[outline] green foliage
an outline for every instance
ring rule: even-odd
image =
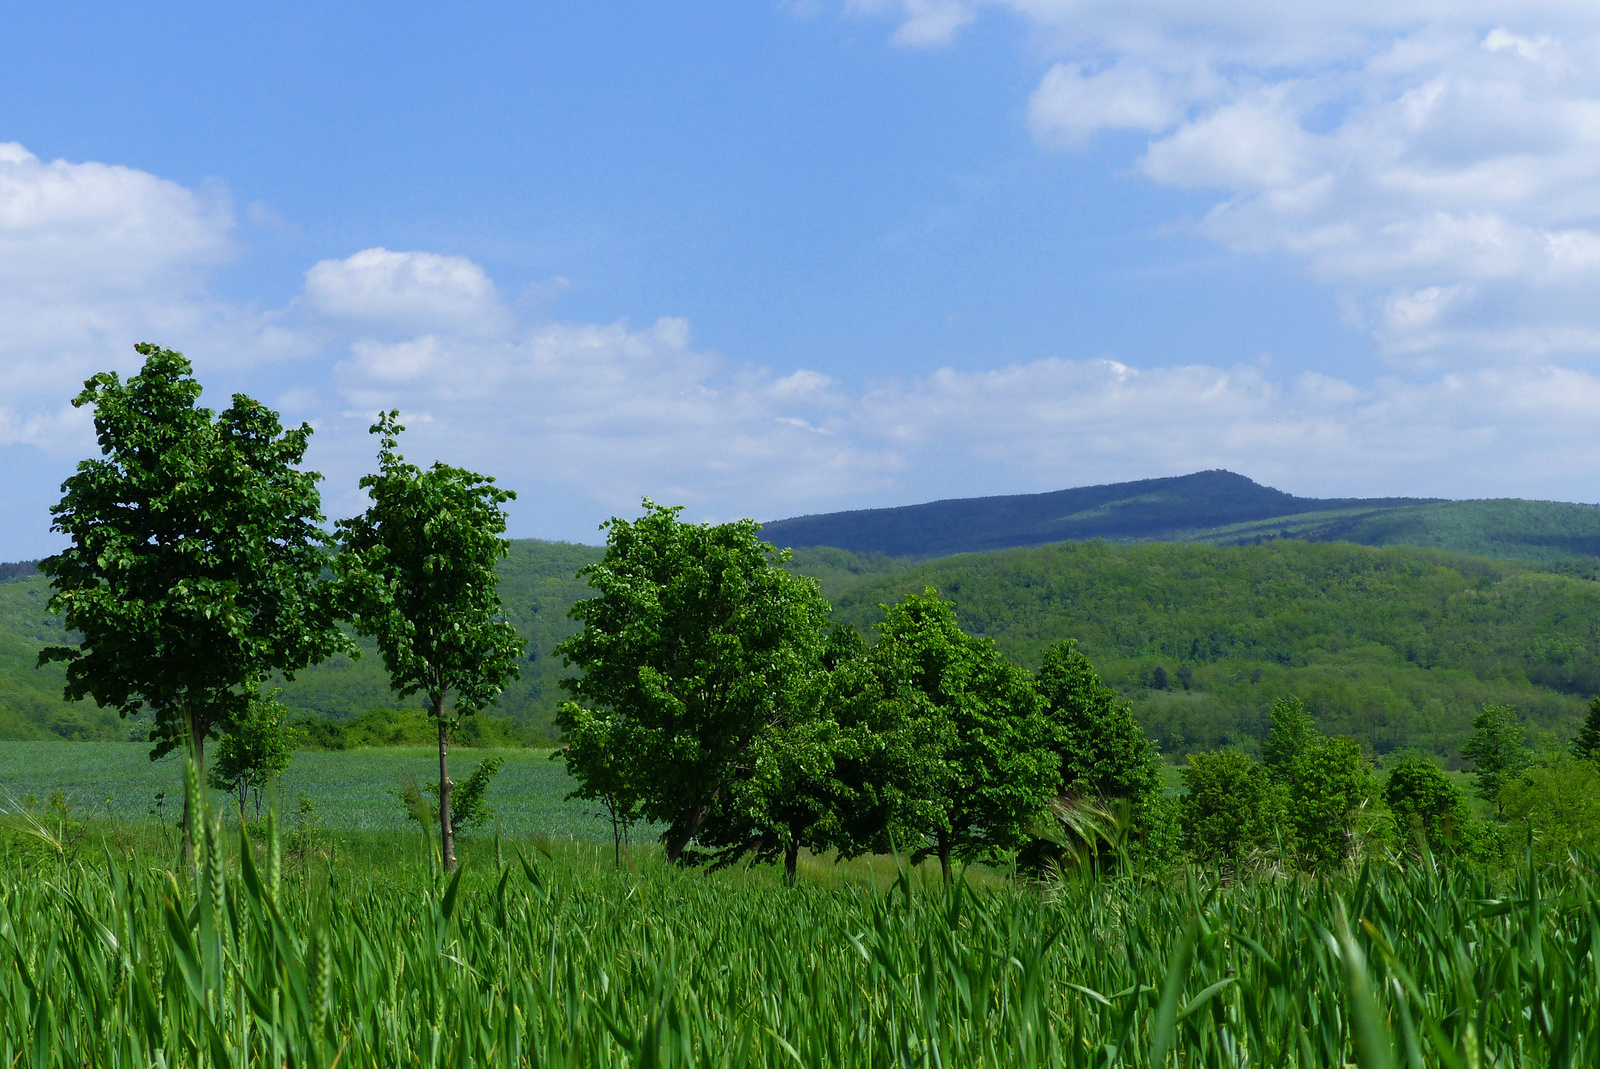
[[[1195,858],[1206,863],[1237,867],[1257,853],[1276,847],[1285,803],[1280,789],[1272,782],[1265,769],[1248,755],[1235,750],[1191,754],[1180,771],[1186,791],[1179,803],[1184,848]]]
[[[1573,739],[1570,751],[1577,757],[1590,760],[1600,759],[1600,695],[1597,695],[1590,703],[1583,725]]]
[[[1262,746],[1262,762],[1271,777],[1278,782],[1287,782],[1296,761],[1321,738],[1310,716],[1299,698],[1291,696],[1273,701],[1269,714],[1270,725],[1267,737]]]
[[[668,825],[663,835],[670,858],[677,859],[717,809],[752,741],[768,726],[807,715],[803,706],[817,694],[811,683],[819,662],[828,607],[812,581],[783,571],[752,520],[712,526],[682,523],[677,510],[647,502],[639,520],[609,520],[605,558],[581,571],[597,593],[570,609],[583,628],[556,648],[559,655],[582,675],[562,682],[573,698],[557,715],[574,777],[597,776],[592,797],[606,794],[618,759],[627,764],[618,774],[633,785],[641,815]],[[595,757],[580,747],[604,746],[606,753]]]
[[[89,698],[128,717],[150,706],[155,757],[191,743],[199,753],[206,738],[242,716],[257,685],[272,671],[293,672],[343,646],[326,589],[316,474],[299,470],[312,429],[307,425],[285,430],[273,412],[242,394],[220,416],[197,405],[201,390],[182,354],[140,344],[144,368],[124,384],[114,372],[92,377],[72,404],[91,407],[102,457],[83,461],[63,485],[63,500],[52,509],[53,529],[71,537],[71,547],[40,563],[56,592],[49,605],[81,639],[77,646],[44,646],[39,662],[65,662],[65,695],[73,701]]]
[[[1478,797],[1500,806],[1499,795],[1505,784],[1529,764],[1532,756],[1526,746],[1527,729],[1513,706],[1490,703],[1473,720],[1473,736],[1462,749],[1462,756],[1474,762]]]
[[[370,431],[380,436],[379,471],[360,480],[372,503],[364,515],[338,522],[342,551],[333,562],[356,631],[376,639],[393,687],[401,697],[424,693],[438,728],[441,852],[447,870],[455,867],[447,756],[447,732],[461,720],[489,706],[518,674],[524,642],[504,616],[494,567],[507,553],[503,504],[516,496],[494,486],[494,479],[437,462],[426,470],[406,462],[398,452],[398,410],[382,415]]]
[[[486,824],[495,817],[495,809],[487,803],[486,797],[491,781],[505,763],[505,757],[489,756],[481,760],[465,780],[460,785],[452,785],[451,798],[451,829],[453,834]],[[422,791],[433,796],[433,803],[428,808],[428,825],[438,820],[439,786],[430,783],[423,786]]]
[[[948,876],[950,859],[986,857],[1019,846],[1029,823],[1060,783],[1059,759],[1052,750],[1042,701],[1029,676],[998,653],[990,642],[969,636],[958,628],[952,606],[930,588],[887,608],[868,662],[882,690],[876,695],[887,721],[904,725],[895,732],[919,741],[914,761],[900,771],[906,775],[897,788],[920,802],[912,810],[925,818],[906,830],[930,840]]]
[[[1383,798],[1393,816],[1403,844],[1409,846],[1419,834],[1434,853],[1443,855],[1473,852],[1482,835],[1462,790],[1432,760],[1419,756],[1401,759],[1390,768],[1383,792]]]
[[[1424,550],[1279,541],[1255,547],[1073,543],[936,560],[899,573],[865,577],[835,599],[835,617],[865,629],[876,618],[877,605],[932,584],[953,601],[963,629],[993,639],[1000,650],[1025,667],[1039,664],[1046,648],[1072,637],[1109,685],[1128,698],[1147,733],[1170,755],[1234,744],[1251,751],[1266,734],[1268,708],[1275,697],[1295,693],[1324,732],[1354,737],[1379,755],[1410,745],[1452,757],[1469,736],[1472,713],[1486,703],[1515,703],[1536,725],[1566,734],[1600,686],[1600,650],[1591,639],[1600,615],[1600,585],[1515,565]],[[1194,666],[1192,690],[1151,688],[1154,668],[1171,673],[1179,662]]]
[[[1295,853],[1305,867],[1316,869],[1334,866],[1349,858],[1360,844],[1370,840],[1381,846],[1392,837],[1392,828],[1383,824],[1383,814],[1373,811],[1377,790],[1371,767],[1355,740],[1339,737],[1309,742],[1293,761],[1287,779],[1288,792],[1287,817],[1292,830]]]
[[[402,698],[423,692],[436,718],[452,722],[490,705],[519,670],[517,662],[524,644],[503,613],[494,566],[508,553],[503,505],[516,494],[494,487],[494,479],[437,462],[426,470],[406,462],[398,452],[398,412],[383,414],[371,432],[380,435],[379,471],[360,480],[372,503],[362,516],[338,521],[342,549],[334,564],[357,632],[375,638],[396,691]]]
[[[1508,823],[1504,841],[1513,861],[1523,850],[1531,837],[1536,856],[1543,861],[1567,862],[1576,850],[1592,857],[1600,853],[1600,764],[1557,752],[1539,755],[1504,783],[1500,796]]]
[[[214,788],[236,794],[241,810],[248,796],[253,796],[256,816],[260,818],[262,794],[289,765],[294,751],[294,732],[286,719],[287,710],[272,697],[253,698],[246,715],[231,725],[223,735],[209,769],[209,782]]]
[[[311,750],[330,750],[437,745],[437,725],[431,715],[422,709],[372,709],[346,722],[312,718],[297,718],[290,723],[299,748]],[[519,747],[527,744],[525,730],[512,719],[481,714],[458,722],[450,736],[452,744],[473,747]]]
[[[1172,834],[1170,806],[1164,805],[1160,755],[1133,717],[1130,705],[1103,681],[1073,640],[1066,640],[1045,651],[1035,684],[1043,701],[1051,748],[1059,761],[1060,793],[1072,799],[1085,797],[1103,803],[1125,803],[1136,840],[1156,856],[1164,854]]]

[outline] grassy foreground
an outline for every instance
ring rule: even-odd
[[[211,825],[198,871],[173,877],[169,860],[133,845],[64,857],[12,829],[0,850],[0,1064],[41,1068],[91,1066],[1150,1066],[1588,1066],[1600,1063],[1600,911],[1589,866],[1518,872],[1501,886],[1466,871],[1379,865],[1321,880],[1251,878],[1228,884],[1198,873],[1091,879],[1044,886],[987,876],[946,889],[915,872],[897,878],[892,862],[804,873],[799,887],[783,889],[765,871],[708,873],[667,868],[651,850],[620,867],[597,845],[478,842],[455,879],[444,881],[417,850],[286,840],[282,851]]]

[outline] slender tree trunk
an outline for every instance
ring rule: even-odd
[[[441,854],[445,872],[453,871],[456,866],[453,831],[451,824],[450,794],[452,785],[448,775],[448,742],[444,709],[445,699],[442,693],[434,699],[434,712],[438,725],[439,765],[440,774],[439,793],[439,809],[441,832]]]
[[[951,878],[950,860],[951,850],[950,833],[941,829],[937,834],[937,845],[943,881],[948,884]]]
[[[799,846],[798,842],[791,842],[785,849],[785,881],[787,885],[793,887],[796,881],[797,861]]]

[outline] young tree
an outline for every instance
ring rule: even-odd
[[[569,773],[579,785],[566,796],[570,799],[596,801],[605,807],[614,836],[614,860],[620,865],[621,846],[628,837],[631,826],[638,820],[640,802],[636,787],[640,776],[633,760],[636,755],[626,746],[626,733],[614,717],[599,714],[572,703],[565,703],[562,708],[565,719],[564,747],[550,756],[565,759]]]
[[[1067,799],[1087,799],[1104,803],[1126,803],[1133,830],[1147,849],[1166,850],[1170,835],[1170,807],[1165,804],[1160,755],[1134,718],[1129,704],[1105,684],[1073,640],[1065,640],[1046,650],[1034,685],[1044,701],[1044,716],[1049,725],[1049,744],[1057,756],[1060,768],[1060,794]]]
[[[1294,832],[1295,848],[1303,864],[1309,868],[1332,867],[1350,856],[1359,839],[1364,817],[1371,816],[1370,807],[1378,794],[1370,765],[1355,740],[1342,736],[1309,743],[1295,758],[1288,772],[1288,816]]]
[[[251,701],[248,712],[223,733],[209,772],[209,782],[214,788],[236,794],[241,811],[248,796],[253,794],[256,818],[260,819],[262,794],[276,777],[288,767],[294,751],[294,731],[287,722],[287,709],[275,699],[257,697]]]
[[[1593,760],[1600,759],[1600,695],[1597,695],[1591,702],[1583,725],[1573,740],[1571,747],[1572,754],[1580,759]]]
[[[920,754],[925,766],[910,768],[911,781],[899,788],[911,794],[921,791],[930,818],[921,829],[948,880],[951,857],[974,858],[1017,847],[1059,782],[1059,760],[1048,744],[1050,735],[1041,700],[1028,673],[1009,663],[989,642],[966,635],[957,624],[952,605],[930,587],[887,608],[878,641],[868,658],[882,688],[879,700],[890,721],[905,724],[896,732],[925,742]]]
[[[1262,747],[1262,763],[1275,782],[1286,782],[1295,762],[1308,748],[1320,742],[1322,738],[1300,698],[1291,696],[1277,699],[1271,705],[1269,734]]]
[[[1283,801],[1280,789],[1271,781],[1264,767],[1240,751],[1224,750],[1190,755],[1181,773],[1187,791],[1179,802],[1183,844],[1190,854],[1202,862],[1237,867],[1254,852],[1273,845],[1279,830]]]
[[[598,740],[628,757],[626,768],[642,817],[668,825],[662,836],[668,859],[677,862],[721,804],[754,739],[771,726],[805,719],[829,608],[812,579],[792,575],[777,565],[788,559],[757,538],[758,525],[749,520],[719,525],[683,523],[679,510],[645,500],[645,514],[636,521],[609,520],[605,557],[580,572],[598,593],[569,610],[584,627],[555,650],[582,674],[563,683],[573,698],[558,714],[569,769],[581,782],[604,764],[587,750]],[[604,736],[583,730],[586,716],[608,723]]]
[[[1462,791],[1433,761],[1421,756],[1404,758],[1395,763],[1384,786],[1384,799],[1394,817],[1401,835],[1408,840],[1420,833],[1435,853],[1454,853],[1469,847],[1473,836],[1473,820]]]
[[[67,699],[91,698],[126,717],[149,705],[154,712],[152,759],[186,747],[203,773],[205,741],[240,718],[259,684],[276,670],[288,676],[348,645],[335,625],[335,612],[323,575],[326,565],[316,473],[299,470],[312,428],[282,428],[276,413],[240,393],[220,415],[197,405],[202,390],[183,354],[139,344],[144,368],[124,383],[114,372],[94,376],[72,403],[91,407],[102,457],[83,461],[63,485],[63,499],[53,509],[53,529],[69,536],[72,546],[40,563],[56,591],[50,603],[80,644],[45,648],[39,662],[65,661]],[[193,819],[186,794],[183,842],[187,853]]]
[[[1499,815],[1503,817],[1504,809],[1500,796],[1503,786],[1531,762],[1532,755],[1526,747],[1526,728],[1512,705],[1487,704],[1473,721],[1474,733],[1462,751],[1463,756],[1474,761],[1478,795],[1495,804]]]
[[[398,452],[398,411],[381,415],[370,432],[380,435],[379,471],[360,480],[372,503],[363,515],[337,523],[343,549],[334,563],[355,630],[376,639],[392,684],[402,697],[423,693],[438,731],[440,852],[446,871],[456,867],[447,740],[460,719],[486,708],[519,673],[518,661],[526,644],[504,616],[494,567],[508,551],[503,504],[516,496],[495,486],[493,479],[437,462],[427,470],[406,462]]]

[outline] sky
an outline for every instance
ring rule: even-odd
[[[373,416],[399,407],[407,457],[473,467],[515,490],[510,535],[596,542],[607,516],[636,514],[645,495],[705,520],[792,515],[1228,469],[1299,495],[1600,498],[1600,5],[1590,0],[918,0],[252,5],[21,5],[7,12],[0,55],[0,560],[36,557],[62,545],[47,512],[77,462],[96,453],[91,411],[69,404],[90,374],[138,372],[137,341],[185,351],[215,408],[242,391],[315,428],[310,455],[330,518],[360,510],[359,477],[374,465]]]

